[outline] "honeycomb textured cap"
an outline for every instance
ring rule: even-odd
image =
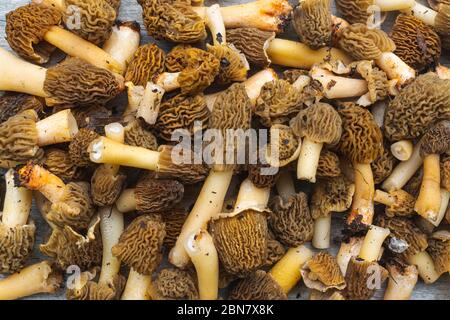
[[[92,281],[88,281],[82,288],[78,289],[67,289],[66,294],[66,298],[69,300],[119,300],[124,289],[125,288],[126,280],[122,275],[118,274],[111,281],[104,283],[99,283]]]
[[[42,113],[44,106],[43,101],[37,97],[25,94],[11,94],[0,97],[0,124],[6,121],[11,117],[20,113],[26,110],[35,110],[38,114]]]
[[[125,82],[131,81],[135,86],[146,86],[149,81],[152,81],[153,78],[164,71],[165,67],[165,54],[163,50],[159,48],[156,44],[152,43],[148,43],[139,47],[135,52],[133,57],[129,63],[127,69],[125,76]]]
[[[239,51],[232,45],[211,45],[207,44],[207,51],[211,53],[219,60],[220,64],[220,69],[218,74],[214,80],[219,84],[225,84],[233,82],[241,82],[247,79],[248,64],[243,54]]]
[[[33,249],[35,240],[35,226],[33,222],[25,225],[12,228],[8,227],[0,222],[0,273],[14,273],[23,268]]]
[[[50,148],[45,151],[44,160],[43,164],[46,169],[60,178],[67,181],[74,180],[79,180],[83,177],[84,173],[80,167],[78,167],[72,162],[68,152],[64,150],[55,148]]]
[[[231,300],[287,300],[288,298],[278,283],[273,279],[271,275],[261,270],[259,270],[247,277],[239,281],[235,287],[232,290],[228,298]]]
[[[319,159],[317,170],[317,177],[322,178],[326,178],[337,177],[341,175],[340,162],[339,158],[334,152],[327,150],[322,150]]]
[[[422,138],[422,142],[420,146],[420,153],[422,157],[432,154],[437,154],[448,153],[450,149],[450,121],[448,120],[446,121],[441,121],[436,124],[432,127],[424,134]]]
[[[369,17],[368,8],[373,4],[373,0],[336,0],[336,5],[338,10],[342,17],[350,23],[366,23]]]
[[[374,179],[374,184],[378,184],[382,182],[390,175],[394,168],[397,162],[396,158],[392,154],[389,147],[385,144],[381,152],[377,158],[371,163],[371,167]]]
[[[438,274],[443,274],[448,271],[450,263],[450,238],[444,239],[440,239],[431,238],[429,241],[429,245],[427,251],[433,259],[434,265]]]
[[[69,145],[69,155],[72,163],[79,167],[87,167],[93,165],[93,164],[90,160],[88,149],[89,145],[96,139],[100,137],[98,133],[88,128],[81,128],[78,132],[73,138]]]
[[[182,300],[197,300],[199,296],[198,291],[196,285],[196,280],[188,271],[182,270],[175,268],[162,269],[157,276],[155,283],[155,285],[159,298],[169,300],[167,299]]]
[[[250,64],[263,67],[270,65],[270,61],[268,57],[266,52],[266,48],[268,44],[275,36],[275,32],[264,31],[256,28],[238,28],[234,29],[227,29],[227,41],[232,44],[240,51],[244,54]]]
[[[125,135],[124,140],[127,145],[142,147],[147,149],[157,151],[158,147],[157,139],[153,133],[145,129],[142,123],[139,119],[136,119],[126,125],[125,130]]]
[[[317,254],[311,259],[304,264],[301,270],[302,275],[305,285],[309,288],[315,289],[323,292],[333,288],[341,290],[345,288],[346,284],[338,263],[335,257],[326,252],[322,251]]]
[[[100,206],[106,206],[113,205],[120,195],[127,176],[119,172],[116,174],[112,173],[110,169],[106,166],[100,165],[95,170],[91,178],[91,191],[92,199],[95,205]]]

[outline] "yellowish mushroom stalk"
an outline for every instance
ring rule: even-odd
[[[438,272],[437,272],[435,268],[434,263],[431,257],[425,250],[413,256],[408,259],[408,263],[417,266],[419,274],[423,281],[427,284],[431,284],[435,282],[440,276]]]
[[[105,126],[105,129],[104,127],[106,137],[110,139],[120,143],[124,143],[125,136],[125,132],[124,128],[121,124],[116,122],[117,123],[111,123]],[[111,172],[111,175],[116,175],[121,167],[118,165],[105,165],[105,167],[109,169],[109,172]]]
[[[440,196],[441,200],[440,205],[439,212],[435,220],[429,218],[426,220],[434,226],[434,227],[438,227],[442,221],[445,216],[450,199],[450,192],[445,189],[441,188],[440,191]]]
[[[117,200],[115,204],[118,210],[123,213],[134,211],[136,208],[135,189],[133,188],[127,188],[129,189],[124,189],[121,194]]]
[[[348,242],[342,242],[336,258],[341,271],[345,276],[347,269],[348,265],[352,257],[356,257],[359,253],[363,244],[364,239],[361,237],[351,237]]]
[[[402,162],[396,166],[389,177],[384,181],[382,185],[382,189],[389,191],[401,189],[403,188],[421,166],[424,161],[420,155],[420,142],[414,146],[411,156],[408,160]]]
[[[70,109],[65,109],[54,114],[40,121],[36,122],[36,126],[39,146],[44,146],[66,142],[70,142],[74,136],[78,133],[78,126],[76,120],[72,114]]]
[[[206,230],[201,229],[189,235],[185,244],[185,249],[190,258],[193,263],[196,270],[198,282],[199,296],[200,300],[215,300],[218,298],[219,268],[219,262],[218,255],[211,236]]]
[[[315,66],[311,69],[310,74],[311,78],[320,82],[322,86],[325,97],[329,99],[338,99],[343,98],[358,97],[363,95],[368,92],[368,86],[367,81],[360,79],[355,79],[338,76],[335,75],[330,71],[324,69],[319,66]]]
[[[416,1],[412,1],[414,2],[408,7],[403,9],[402,11],[406,13],[410,14],[414,16],[426,24],[433,26],[435,25],[435,21],[438,14],[436,11]]]
[[[371,225],[363,241],[359,254],[359,258],[370,262],[377,261],[380,255],[383,243],[390,233],[390,229],[380,227],[373,225]]]
[[[423,170],[424,172],[420,192],[415,204],[414,210],[425,218],[433,221],[437,220],[440,208],[441,199],[440,190],[440,156],[437,154],[426,155],[423,161]]]
[[[411,265],[402,270],[394,265],[389,265],[387,268],[389,272],[389,279],[388,283],[387,288],[384,295],[384,300],[408,300],[410,299],[415,286],[418,280],[418,271],[416,266]]]
[[[272,268],[269,273],[272,277],[280,286],[286,294],[290,292],[293,287],[300,281],[301,277],[301,269],[303,265],[313,257],[312,251],[303,245],[289,249],[286,253]]]
[[[226,44],[226,32],[224,23],[219,4],[215,4],[205,9],[205,21],[211,33],[214,45]]]
[[[414,69],[406,64],[402,59],[395,54],[391,52],[383,52],[379,58],[375,61],[377,65],[381,69],[385,72],[389,79],[398,79],[398,84],[401,85],[414,78],[415,78],[416,73]]]
[[[2,222],[6,227],[13,228],[20,226],[26,225],[28,220],[31,207],[32,203],[32,191],[22,187],[16,187],[14,180],[14,169],[9,169],[4,176],[6,183],[6,190],[4,202],[3,211],[1,216]]]
[[[410,7],[414,4],[415,0],[374,0],[374,5],[378,7],[382,11],[395,11],[409,8]]]
[[[291,196],[295,194],[296,193],[293,179],[291,173],[288,171],[283,171],[279,176],[276,182],[276,187],[278,194],[286,200]]]
[[[137,272],[131,267],[125,288],[120,300],[150,300],[151,298],[149,292],[150,287],[152,282],[150,275],[143,275]]]
[[[326,249],[330,247],[331,227],[331,223],[332,217],[330,212],[328,215],[320,217],[314,220],[314,229],[312,243],[313,247],[319,249]]]
[[[151,125],[155,124],[159,113],[160,104],[163,96],[165,92],[164,88],[158,85],[151,82],[148,82],[145,88],[144,93],[136,111],[136,118],[141,118],[147,123]]]
[[[354,163],[355,185],[355,191],[354,195],[350,214],[347,220],[347,223],[350,224],[354,221],[359,221],[363,224],[367,225],[371,225],[372,223],[374,212],[374,206],[373,199],[375,190],[374,183],[373,175],[370,164],[364,164]]]
[[[383,127],[384,123],[384,116],[387,104],[386,105],[386,101],[377,101],[371,108],[371,112],[377,125],[381,128]]]
[[[246,179],[241,183],[236,201],[235,202],[234,213],[238,213],[250,208],[256,210],[261,211],[266,210],[270,195],[270,187],[262,188],[258,188],[252,183],[250,179]]]
[[[323,146],[323,143],[313,141],[307,137],[304,137],[300,151],[297,164],[297,179],[307,180],[313,183],[316,181],[316,174],[319,160],[321,151]]]
[[[401,161],[406,161],[410,159],[413,152],[414,147],[413,143],[409,140],[402,140],[392,144],[390,148],[392,153],[394,157]]]
[[[61,274],[56,273],[52,268],[50,261],[44,261],[27,267],[19,272],[11,275],[8,277],[0,280],[0,300],[12,300],[21,298],[41,293],[54,293],[59,287],[63,279],[62,278]]]
[[[374,196],[374,201],[378,203],[384,204],[386,206],[391,206],[395,204],[396,202],[396,197],[388,193],[381,190],[376,190]]]

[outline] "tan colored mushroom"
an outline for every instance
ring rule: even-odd
[[[322,150],[319,159],[316,175],[319,178],[330,178],[339,177],[342,173],[340,166],[340,161],[338,156],[334,152],[327,150]]]
[[[45,152],[43,165],[52,173],[64,180],[80,180],[84,175],[82,169],[73,164],[71,160],[68,152],[64,150],[55,148],[48,148]]]
[[[345,281],[335,257],[326,252],[321,251],[302,266],[301,271],[303,281],[308,288],[318,290],[322,292],[332,289],[336,289],[340,290],[344,289],[346,285]]]
[[[109,109],[104,106],[96,104],[92,104],[90,105],[84,106],[71,109],[71,111],[77,123],[79,128],[85,128],[89,126],[96,127],[100,126],[104,124],[105,119],[109,119],[112,117],[112,113],[110,109]],[[55,113],[59,108],[57,105],[54,109]]]
[[[140,119],[135,119],[127,124],[124,129],[125,129],[125,135],[124,140],[125,144],[133,146],[142,147],[147,149],[156,151],[158,149],[158,145],[157,140],[154,134],[144,128],[142,123]]]
[[[269,229],[268,236],[267,249],[268,253],[266,262],[265,262],[264,266],[269,267],[271,267],[276,263],[285,255],[286,251],[286,250],[282,243],[276,240],[275,237],[271,231]]]
[[[385,192],[381,190],[376,190],[374,196],[374,201],[378,203],[384,204],[386,206],[385,210],[385,214],[390,217],[396,216],[405,217],[413,216],[414,212],[415,197],[400,188],[399,190],[392,190],[388,192]]]
[[[433,260],[435,268],[438,274],[441,275],[447,272],[450,272],[450,231],[441,230],[436,232],[432,234],[432,236],[429,240],[429,245],[427,251]]]
[[[416,266],[412,265],[402,265],[398,263],[390,263],[386,266],[389,273],[389,277],[388,284],[386,290],[384,294],[384,300],[409,300],[411,297],[414,288],[418,280],[418,271]]]
[[[156,44],[152,43],[148,43],[139,47],[134,54],[128,65],[126,72],[124,77],[126,82],[130,81],[137,86],[146,86],[148,82],[152,81],[154,77],[164,72],[165,60],[165,54],[163,50],[159,48]]]
[[[164,239],[164,245],[170,250],[174,246],[181,231],[184,223],[188,215],[187,209],[179,208],[175,208],[170,210],[162,215],[164,221],[166,226],[166,235]]]
[[[39,114],[43,111],[44,105],[42,99],[37,97],[25,94],[11,94],[9,95],[4,95],[0,97],[0,123],[7,121],[10,117],[14,116],[26,110],[33,109]]]
[[[389,150],[385,143],[382,150],[382,151],[378,157],[371,163],[371,168],[373,173],[374,179],[374,184],[378,184],[384,181],[392,172],[396,163],[396,161],[393,155]]]
[[[98,133],[91,129],[87,128],[81,128],[73,138],[69,145],[69,149],[68,150],[70,158],[73,163],[79,167],[87,167],[92,166],[93,163],[90,161],[89,156],[87,149],[91,142],[100,137]]]
[[[160,271],[158,274],[154,284],[158,295],[158,299],[190,300],[197,300],[199,296],[195,281],[192,276],[188,271],[181,270],[177,268],[168,268]]]
[[[270,140],[266,147],[265,155],[265,159],[267,163],[274,167],[282,167],[286,166],[290,163],[298,159],[301,149],[302,144],[300,139],[295,135],[293,129],[289,126],[281,124],[276,124],[271,127],[269,131],[270,135]]]

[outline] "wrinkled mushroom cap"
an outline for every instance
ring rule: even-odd
[[[188,214],[185,209],[172,209],[162,215],[163,220],[165,224],[166,235],[164,239],[164,245],[170,250],[175,244],[183,226]]]
[[[158,148],[157,140],[153,133],[145,129],[139,119],[137,119],[127,124],[125,128],[124,142],[128,145],[142,147],[147,149],[156,151]]]
[[[286,250],[282,243],[276,240],[275,237],[271,231],[269,229],[268,236],[268,240],[267,244],[268,256],[266,261],[264,265],[266,267],[270,267],[280,260],[285,254]]]
[[[227,41],[232,44],[240,51],[244,54],[247,59],[249,63],[259,66],[264,67],[270,65],[270,60],[266,52],[267,47],[268,47],[271,40],[275,38],[275,32],[264,31],[256,28],[238,28],[234,29],[227,29]]]
[[[429,240],[429,245],[427,251],[433,259],[434,265],[438,274],[442,274],[449,271],[450,263],[450,232],[443,230],[435,233],[433,235]]]
[[[274,124],[270,129],[271,141],[270,145],[267,146],[265,155],[266,161],[274,166],[282,167],[297,159],[300,153],[301,145],[298,138],[294,133],[293,129],[286,125],[278,124]],[[278,138],[274,138],[274,134],[278,134]],[[279,161],[277,162],[277,156]]]
[[[393,205],[386,207],[385,213],[388,217],[399,216],[405,217],[406,216],[410,216],[414,214],[415,197],[403,190],[399,189],[400,190],[394,190],[389,192],[390,195],[395,197],[396,199]]]
[[[0,222],[0,273],[13,273],[23,268],[33,249],[35,238],[35,226],[32,220],[29,224],[12,228],[8,227]]]
[[[88,128],[81,128],[73,138],[69,145],[69,155],[71,160],[73,164],[79,167],[87,167],[93,164],[90,160],[88,149],[88,147],[91,143],[91,142],[100,137],[98,133]]]
[[[271,165],[258,163],[259,164],[252,164],[248,165],[248,177],[255,186],[259,188],[270,188],[274,186],[279,175],[279,171],[278,168],[273,168],[269,166]]]
[[[120,299],[123,289],[125,288],[126,280],[122,275],[118,274],[119,275],[115,275],[111,282],[104,283],[99,283],[92,281],[88,281],[80,288],[68,289],[66,292],[66,296],[68,300],[116,300]]]
[[[204,20],[200,17],[191,9],[189,4],[177,1],[176,2],[160,0],[147,0],[142,3],[143,13],[143,20],[149,35],[157,39],[162,39],[180,43],[194,43],[205,39],[207,35]]]
[[[323,292],[333,288],[340,290],[344,289],[346,285],[344,277],[337,262],[336,258],[331,255],[327,252],[322,251],[309,260],[302,266],[301,271],[302,277],[305,284],[308,288],[318,290]]]
[[[43,104],[42,100],[36,97],[25,94],[14,94],[10,95],[0,96],[0,123],[3,123],[11,117],[20,113],[26,110],[32,109],[39,113],[43,111],[44,104]]]
[[[374,179],[374,184],[378,184],[385,180],[389,176],[393,170],[396,163],[397,163],[396,158],[392,154],[389,147],[385,145],[382,150],[378,157],[371,163],[371,167]]]
[[[438,13],[435,20],[435,26],[434,24],[435,29],[441,36],[443,40],[446,44],[447,47],[448,43],[447,37],[448,38],[450,34],[450,4],[439,4],[438,7]]]
[[[61,63],[48,69],[46,78],[44,84],[44,91],[50,96],[46,100],[48,106],[65,104],[67,105],[82,106],[95,103],[103,104],[115,97],[123,89],[123,83],[109,71],[101,68],[96,67],[80,59],[71,57],[66,59]]]
[[[329,104],[319,102],[299,112],[295,118],[291,120],[291,126],[295,134],[300,137],[305,137],[314,142],[319,143],[324,143],[334,145],[339,141],[342,131],[342,120],[337,111]]]
[[[335,153],[328,150],[322,150],[319,159],[316,176],[320,178],[326,178],[337,177],[341,175],[342,173],[340,166],[340,162],[339,158]]]
[[[5,27],[6,38],[11,48],[22,57],[35,63],[42,64],[48,62],[51,53],[55,48],[43,40],[44,36],[51,27],[60,24],[62,18],[61,14],[57,9],[44,5],[31,3],[17,8],[6,15],[6,29]]]
[[[314,222],[308,206],[308,200],[306,194],[301,192],[290,197],[286,200],[279,196],[274,197],[270,206],[272,210],[270,214],[269,223],[271,229],[277,239],[287,246],[292,247],[298,246],[312,239],[314,226]]]
[[[233,82],[240,82],[246,80],[247,76],[247,72],[249,68],[248,62],[243,54],[231,44],[223,45],[211,45],[207,44],[207,51],[213,54],[220,62],[220,70],[216,78],[217,83],[221,84],[225,84]]]
[[[450,150],[450,121],[441,121],[436,124],[425,133],[422,138],[422,142],[420,146],[420,153],[422,157],[432,154],[439,154],[447,152]]]
[[[450,155],[445,155],[441,156],[440,168],[441,178],[441,187],[449,191],[450,191]]]
[[[247,277],[239,281],[237,285],[232,289],[230,294],[228,298],[231,300],[287,300],[287,296],[283,290],[277,282],[273,279],[271,275],[261,270],[259,270]]]
[[[98,215],[94,217],[89,226],[85,236],[75,231],[69,226],[65,226],[62,228],[54,228],[50,237],[46,243],[40,245],[40,251],[44,254],[54,258],[58,264],[63,269],[65,269],[72,265],[76,265],[83,270],[86,270],[101,264],[102,256],[102,241],[100,233],[100,218]]]
[[[450,119],[450,106],[447,101],[450,101],[450,81],[441,79],[434,73],[427,73],[417,77],[413,82],[401,90],[400,92],[388,105],[385,112],[384,123],[384,132],[386,137],[392,141],[396,141],[404,139],[414,139],[422,135],[432,125],[443,119]]]
[[[336,5],[339,12],[342,17],[350,23],[366,23],[370,15],[368,12],[369,7],[373,4],[373,0],[336,0]]]
[[[309,75],[309,71],[308,70],[296,69],[290,69],[283,71],[283,79],[287,81],[291,84],[292,84],[301,76],[307,76]]]
[[[125,264],[132,268],[137,272],[144,275],[151,275],[154,270],[159,266],[162,258],[162,246],[165,234],[165,225],[159,216],[149,215],[142,215],[134,220],[125,230],[120,237],[118,242],[112,249],[112,254]]]
[[[145,87],[149,81],[151,81],[155,76],[164,72],[165,58],[165,54],[163,50],[159,48],[156,44],[152,43],[148,43],[139,47],[131,60],[128,65],[125,77],[125,82],[131,81],[135,85],[143,86]]]
[[[332,24],[330,0],[308,0],[300,2],[293,12],[293,25],[296,32],[299,36],[302,42],[303,42],[313,49],[318,49],[322,47],[328,46],[331,44],[332,34]]]
[[[377,67],[373,66],[373,62],[365,60],[354,63],[356,64],[356,70],[367,83],[368,87],[369,103],[373,103],[386,99],[389,93],[390,88],[390,84],[387,76],[385,72],[381,70]]]
[[[76,120],[78,128],[103,126],[109,123],[103,123],[104,120],[107,119],[110,121],[112,115],[111,110],[107,109],[104,105],[92,104],[85,106],[76,108],[71,110],[72,114]],[[57,107],[52,108],[56,111],[59,108]]]
[[[268,230],[266,213],[248,209],[234,215],[233,214],[211,221],[210,227],[215,246],[217,250],[220,261],[227,272],[240,276],[244,276],[263,266],[267,258],[267,250]]]
[[[184,300],[198,300],[199,294],[196,285],[196,281],[193,277],[188,271],[182,270],[175,268],[168,268],[160,271],[155,281],[155,287],[159,298],[165,299]]]
[[[255,109],[255,113],[259,118],[263,125],[269,127],[275,124],[280,124],[287,123],[291,117],[298,113],[298,112],[304,108],[302,99],[303,99],[302,93],[285,80],[275,80],[270,82],[265,83],[262,88],[259,96],[256,101]]]
[[[186,54],[185,50],[186,50],[193,47],[189,44],[177,44],[168,52],[165,58],[165,67],[168,72],[178,72],[182,71],[185,67],[185,60]]]
[[[44,161],[43,163],[44,167],[54,174],[60,178],[64,180],[77,180],[83,176],[82,169],[74,164],[71,159],[67,151],[55,148],[50,148],[45,151]]]
[[[100,206],[106,206],[113,205],[117,199],[119,197],[126,179],[126,175],[119,172],[117,174],[113,174],[108,166],[101,165],[96,168],[91,178],[91,191],[92,199],[95,205]]]

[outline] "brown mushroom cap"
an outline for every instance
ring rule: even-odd
[[[330,0],[306,0],[308,1],[303,1],[293,10],[293,25],[296,32],[299,36],[302,42],[303,42],[313,49],[318,49],[327,46],[331,45],[332,33],[331,5]]]
[[[277,171],[273,171],[269,164],[263,164],[259,163],[257,164],[252,164],[248,165],[248,177],[255,186],[259,188],[270,188],[274,186],[279,175],[279,171],[278,168],[272,168]]]
[[[66,185],[65,196],[58,202],[52,203],[51,208],[46,218],[51,222],[62,228],[65,226],[71,227],[75,230],[81,230],[87,228],[94,213],[94,207],[90,195],[90,184],[83,182],[71,182]]]
[[[291,84],[293,84],[301,75],[307,76],[309,75],[309,71],[308,70],[296,69],[290,69],[283,71],[283,79],[287,81]]]
[[[259,66],[264,67],[268,66],[271,63],[267,55],[266,50],[270,41],[275,38],[275,32],[263,31],[256,28],[237,28],[235,29],[229,29],[226,31],[227,35],[227,41],[232,44],[240,51],[245,55],[249,63]]]
[[[307,196],[304,192],[299,192],[286,200],[279,196],[274,197],[271,204],[272,213],[270,213],[269,224],[271,229],[278,240],[287,246],[292,247],[298,246],[312,239],[314,226],[314,221],[309,209]]]
[[[3,123],[11,117],[20,113],[26,110],[32,109],[39,113],[43,111],[44,104],[39,98],[25,94],[14,94],[10,95],[0,96],[0,123]]]
[[[153,81],[152,80],[155,76],[164,72],[165,60],[165,54],[163,50],[159,48],[156,44],[152,43],[148,43],[139,47],[136,51],[131,61],[129,62],[125,76],[125,81],[131,81],[135,85],[143,86],[145,87],[149,81]]]
[[[185,67],[185,57],[186,55],[185,50],[186,50],[193,47],[189,44],[177,44],[168,52],[165,58],[165,67],[168,72],[178,72],[182,71]]]
[[[69,300],[119,300],[123,290],[125,288],[126,280],[122,275],[119,274],[114,276],[113,280],[107,283],[99,283],[92,281],[88,281],[85,285],[78,289],[68,289],[66,292],[66,298]]]
[[[433,234],[432,238],[428,240],[429,245],[427,251],[433,259],[434,265],[438,274],[442,274],[449,271],[450,263],[450,233],[447,231],[441,231]]]
[[[445,189],[450,191],[450,155],[444,154],[446,155],[441,156],[440,168],[441,178],[441,186]]]
[[[285,254],[286,250],[282,243],[276,240],[275,237],[271,231],[269,229],[268,236],[268,240],[267,244],[268,256],[266,261],[264,265],[266,267],[270,267],[280,260]]]
[[[158,149],[158,145],[157,140],[153,133],[145,129],[143,125],[141,120],[137,119],[127,124],[128,125],[124,128],[125,130],[124,140],[127,145],[142,147],[147,149],[156,151]]]
[[[296,114],[304,108],[303,103],[303,97],[302,93],[285,80],[275,80],[264,84],[261,90],[260,94],[256,101],[255,113],[259,118],[262,124],[268,127],[272,126],[274,124],[282,124],[288,122],[290,118]]]
[[[44,160],[43,164],[45,168],[60,178],[64,180],[77,180],[81,178],[84,174],[81,168],[77,166],[72,162],[68,152],[67,151],[55,148],[50,148],[45,151]]]
[[[392,154],[389,147],[385,145],[382,150],[378,157],[371,163],[371,167],[373,174],[375,184],[378,184],[385,180],[392,172],[396,163],[397,163],[396,158]]]
[[[0,222],[0,273],[13,273],[23,268],[33,249],[35,238],[35,226],[32,220],[29,224],[21,226],[17,226],[13,228],[5,226],[4,224]]]
[[[334,145],[340,141],[342,130],[342,120],[337,111],[330,105],[326,103],[318,102],[299,112],[297,116],[291,120],[291,126],[297,136],[302,137],[306,137],[316,143],[324,143]]]
[[[88,128],[81,128],[78,132],[73,138],[69,145],[69,155],[71,160],[73,164],[79,167],[87,167],[93,165],[93,164],[90,160],[88,149],[88,147],[91,143],[91,142],[100,137],[98,133]]]
[[[399,189],[400,190],[394,190],[389,192],[389,195],[395,197],[395,202],[390,206],[386,207],[385,213],[388,217],[399,216],[405,217],[410,216],[414,214],[415,197],[403,190]]]
[[[450,101],[450,81],[441,79],[434,73],[429,73],[419,76],[410,84],[401,90],[399,94],[389,103],[386,109],[384,119],[384,132],[386,137],[392,141],[396,141],[404,139],[414,139],[426,132],[427,128],[439,121],[439,120],[450,119],[450,106],[447,101]]]
[[[206,104],[203,94],[199,94],[194,96],[188,96],[184,94],[180,94],[167,100],[161,104],[159,114],[156,122],[155,127],[160,137],[168,141],[172,141],[172,135],[176,129],[186,129],[192,136],[195,132],[195,129],[206,129],[209,120],[210,112]],[[202,124],[201,128],[194,126],[196,121]]]
[[[248,209],[236,214],[214,220],[210,223],[211,232],[220,261],[227,272],[235,275],[244,276],[263,266],[267,259],[267,250],[268,230],[266,213]]]
[[[135,219],[125,230],[120,237],[118,242],[112,249],[112,254],[124,263],[140,274],[149,275],[159,266],[162,258],[162,246],[165,235],[165,225],[160,216],[154,215],[142,215]]]
[[[103,126],[107,124],[101,123],[105,119],[111,120],[112,114],[111,110],[107,109],[104,105],[93,104],[85,106],[71,109],[72,114],[76,120],[78,128],[82,128],[90,126],[91,127],[95,127],[103,125]],[[57,107],[52,108],[56,111],[59,108]]]
[[[88,1],[80,0],[65,0],[66,7],[75,6],[77,17],[79,24],[76,28],[70,28],[71,32],[75,33],[84,39],[89,41],[97,45],[100,45],[109,38],[117,16],[115,8],[105,0],[92,0]],[[74,13],[69,10],[64,14],[63,19],[67,26],[67,23],[72,21]]]
[[[388,278],[388,271],[376,262],[369,262],[353,257],[349,262],[345,277],[346,283],[347,285],[344,291],[344,296],[350,300],[369,300],[373,295],[377,287],[374,283],[374,274],[380,275],[376,280],[381,284]]]
[[[424,134],[422,138],[422,142],[420,146],[420,153],[422,157],[432,154],[441,154],[450,151],[450,121],[446,121],[441,121],[437,123],[432,127]]]
[[[220,84],[225,84],[237,81],[240,82],[246,80],[247,76],[247,72],[249,68],[245,56],[232,45],[211,45],[207,44],[207,51],[213,54],[220,62],[220,70],[215,80]]]
[[[365,23],[357,23],[347,27],[342,30],[339,41],[339,46],[354,58],[358,60],[371,60],[378,59],[383,52],[391,52],[395,50],[395,43],[385,32],[379,29],[371,29],[367,27]]]
[[[297,158],[300,151],[300,145],[298,137],[294,133],[293,129],[286,125],[276,124],[271,127],[270,131],[271,135],[276,129],[279,135],[278,141],[275,140],[267,150],[266,157],[271,157],[273,152],[278,152],[279,164],[280,167],[284,166],[288,164]]]
[[[327,252],[322,251],[317,254],[311,259],[306,262],[301,269],[302,277],[305,284],[308,288],[315,289],[323,292],[333,288],[340,290],[344,289],[346,285],[344,277],[337,262],[336,258]]]
[[[441,42],[439,37],[433,29],[419,19],[411,15],[400,14],[396,19],[395,23],[392,28],[390,35],[391,39],[395,42],[396,48],[394,52],[400,58],[407,64],[417,70],[421,70],[438,61],[441,54]]]
[[[423,170],[421,167],[414,175],[406,184],[403,189],[405,191],[412,195],[415,198],[417,198],[419,194],[423,178]]]
[[[327,216],[332,212],[342,212],[348,209],[351,205],[355,187],[353,183],[352,183],[343,176],[340,176],[335,178],[319,180],[314,186],[314,187],[311,199],[311,214],[314,219]]]
[[[340,166],[340,161],[338,156],[333,152],[324,149],[321,152],[319,160],[318,165],[316,176],[320,178],[329,178],[341,176],[342,172]]]
[[[81,106],[87,105],[95,103],[104,104],[116,96],[122,90],[123,84],[119,81],[117,77],[107,70],[96,67],[80,59],[71,57],[66,59],[61,63],[48,69],[46,78],[44,84],[44,91],[51,97],[46,99],[48,105],[60,105],[64,104],[68,105]]]
[[[200,17],[191,9],[189,4],[178,1],[146,0],[142,2],[143,14],[143,18],[148,34],[156,39],[162,39],[180,43],[194,43],[205,39],[207,35],[204,20]]]
[[[382,151],[383,141],[383,137],[380,129],[376,123],[370,111],[358,106],[351,104],[347,104],[338,111],[342,119],[342,135],[337,149],[348,157],[352,162],[361,163],[369,163],[375,160]]]
[[[450,34],[450,4],[445,4],[443,3],[438,5],[438,13],[435,20],[435,24],[434,27],[436,31],[440,34],[445,45],[448,49],[448,38]]]
[[[175,244],[183,226],[188,214],[187,210],[181,209],[172,209],[162,215],[162,217],[166,227],[166,235],[164,239],[164,245],[170,250]]]
[[[373,4],[373,0],[336,0],[336,5],[339,12],[344,19],[351,23],[366,23],[370,15],[368,11],[369,7]]]
[[[46,243],[40,245],[40,251],[44,254],[54,258],[58,264],[63,269],[65,269],[72,265],[76,265],[83,270],[86,270],[101,264],[102,256],[102,241],[100,233],[100,217],[96,216],[91,222],[85,236],[75,231],[69,226],[65,226],[61,228],[54,228],[50,237]]]
[[[283,290],[277,282],[273,279],[271,275],[261,270],[259,270],[247,277],[239,281],[237,285],[232,289],[230,294],[228,298],[231,300],[288,300],[287,296]]]
[[[160,271],[155,281],[155,287],[157,291],[158,298],[180,300],[198,300],[199,294],[196,285],[196,281],[188,271],[181,270],[176,268],[168,268]]]
[[[164,212],[171,209],[182,200],[184,193],[184,186],[179,182],[175,180],[158,180],[154,178],[153,174],[147,174],[138,181],[135,190],[136,209],[144,213],[160,212]]]
[[[57,9],[44,5],[32,3],[17,8],[6,15],[6,38],[11,48],[23,58],[39,64],[47,63],[54,48],[54,47],[43,40],[44,36],[51,27],[60,24],[62,18],[61,14]]]
[[[100,206],[106,206],[113,205],[117,199],[119,197],[126,179],[126,175],[119,172],[116,174],[112,174],[111,169],[105,166],[101,165],[96,168],[91,178],[91,191],[92,199],[95,205]]]
[[[420,252],[424,251],[428,246],[427,236],[409,219],[401,217],[389,217],[382,215],[378,215],[376,218],[376,225],[390,230],[389,238],[394,238],[405,241],[408,245],[408,248],[401,255],[406,258],[411,257]]]

